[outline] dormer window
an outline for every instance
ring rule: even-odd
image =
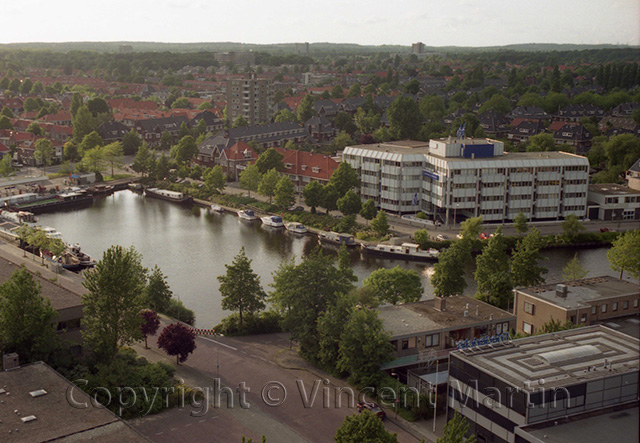
[[[321,170],[320,169],[319,167],[312,167],[312,172],[317,173]]]
[[[307,165],[302,165],[301,168],[304,172],[307,168]]]
[[[293,165],[294,164],[289,163],[285,163],[285,168],[288,169],[292,169]]]

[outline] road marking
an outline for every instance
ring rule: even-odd
[[[217,341],[206,337],[198,337],[201,339],[209,341],[214,343],[225,347],[231,349],[235,351],[239,350],[238,349],[234,347]]]
[[[175,428],[171,428],[171,431],[174,431],[178,429],[176,426]]]
[[[199,420],[199,423],[202,423],[206,421],[206,419],[202,419],[204,420]]]
[[[161,435],[165,432],[162,431],[157,433],[155,434],[157,435]]]
[[[188,427],[192,425],[192,423],[189,423],[184,426],[187,427]]]

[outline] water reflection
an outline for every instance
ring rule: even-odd
[[[230,264],[242,246],[267,292],[271,291],[272,275],[282,261],[311,254],[318,246],[317,237],[310,235],[302,236],[261,226],[261,221],[247,222],[232,214],[217,214],[203,208],[197,216],[190,209],[155,199],[146,199],[141,195],[127,190],[96,200],[92,207],[80,210],[40,215],[40,224],[54,227],[63,234],[65,241],[72,243],[79,242],[87,253],[98,259],[111,245],[134,246],[143,256],[143,264],[151,269],[156,264],[162,269],[175,295],[196,312],[198,327],[211,327],[226,315],[220,305],[219,284],[216,277],[226,272],[225,264]],[[376,269],[399,266],[417,271],[421,275],[427,298],[434,291],[429,282],[429,276],[433,269],[433,263],[385,259],[362,255],[358,247],[350,250],[351,265],[360,282]],[[611,274],[606,257],[606,249],[577,250],[583,266],[591,270],[589,276]],[[575,250],[559,250],[544,251],[549,258],[544,264],[549,270],[548,281],[557,281],[567,261],[574,257]],[[465,294],[474,295],[473,266],[467,269],[467,287]],[[322,252],[337,257],[338,247],[324,247]]]

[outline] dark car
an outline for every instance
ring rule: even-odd
[[[382,420],[384,420],[386,416],[386,414],[380,407],[377,403],[373,402],[361,402],[363,403],[359,403],[355,406],[358,408],[359,413],[360,413],[365,410],[369,410],[377,416]]]
[[[289,208],[288,206],[288,211],[292,212],[297,211],[302,211],[305,209],[301,206],[290,206]]]

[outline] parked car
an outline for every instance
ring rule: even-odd
[[[361,402],[363,403],[358,403],[356,406],[358,409],[359,414],[365,410],[369,410],[377,416],[382,420],[384,420],[386,416],[386,414],[380,407],[377,403],[373,402]]]
[[[441,241],[447,240],[449,238],[445,235],[443,234],[439,234],[436,236],[436,240]]]
[[[486,233],[480,233],[479,236],[480,239],[482,240],[486,240],[491,237]]]
[[[610,230],[610,229],[606,227],[602,227],[601,229],[600,227],[600,232],[609,232]]]
[[[288,211],[292,212],[297,211],[302,211],[305,209],[301,206],[297,206],[293,205],[293,206],[288,207]]]

